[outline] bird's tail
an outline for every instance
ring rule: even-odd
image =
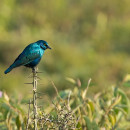
[[[6,74],[10,72],[14,67],[11,65],[7,70],[6,69],[4,73]]]

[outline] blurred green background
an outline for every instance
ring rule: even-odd
[[[23,67],[17,68],[12,71],[8,75],[4,75],[4,70],[9,66],[28,44],[34,42],[38,40],[46,40],[53,49],[45,52],[44,56],[39,65],[39,71],[44,72],[38,75],[42,80],[39,81],[39,85],[38,89],[44,93],[53,95],[56,92],[52,86],[51,81],[53,81],[58,89],[61,90],[72,87],[66,80],[66,77],[71,77],[75,79],[79,78],[83,82],[82,86],[86,87],[88,79],[92,77],[91,90],[92,93],[98,92],[116,83],[119,83],[123,80],[124,76],[130,72],[130,5],[130,0],[106,0],[108,1],[100,0],[51,0],[47,1],[39,0],[35,1],[29,0],[1,0],[0,3],[0,90],[5,91],[10,95],[14,96],[15,94],[20,96],[22,98],[27,96],[30,92],[32,86],[23,84],[27,82],[31,82],[32,79],[27,77],[30,75],[31,71],[30,69]]]

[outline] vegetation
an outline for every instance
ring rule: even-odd
[[[38,81],[38,127],[42,129],[42,127],[46,128],[74,129],[101,129],[101,128],[122,130],[123,129],[130,129],[129,123],[130,121],[130,80],[129,76],[130,70],[130,46],[130,19],[129,15],[130,9],[130,0],[111,0],[107,1],[101,0],[81,0],[83,1],[75,0],[54,0],[45,1],[39,0],[35,1],[27,0],[4,0],[0,2],[0,83],[0,130],[13,129],[24,129],[28,126],[31,130],[33,126],[32,99],[31,85],[25,84],[33,80],[29,75],[31,71],[24,67],[15,69],[9,74],[5,76],[4,71],[13,61],[23,49],[26,46],[30,43],[41,39],[46,40],[52,48],[52,50],[45,53],[45,54],[39,65],[40,72],[44,72],[38,74],[41,80]],[[86,88],[88,80],[91,76],[92,79],[91,83]],[[29,103],[30,105],[30,118],[28,118]],[[73,77],[66,79],[70,82],[65,81],[66,77]]]
[[[69,129],[82,130],[84,129],[89,130],[96,130],[105,128],[106,130],[115,129],[128,129],[130,128],[129,123],[130,117],[129,119],[130,113],[130,102],[126,94],[119,87],[113,86],[109,88],[110,89],[98,93],[93,96],[95,97],[88,97],[87,94],[89,90],[89,86],[91,79],[88,82],[88,86],[84,89],[82,89],[82,85],[80,81],[81,80],[75,80],[70,78],[66,79],[75,85],[73,90],[69,89],[62,91],[58,93],[58,91],[56,87],[52,81],[52,83],[56,91],[57,95],[49,104],[44,106],[40,104],[43,107],[38,107],[38,113],[37,117],[38,125],[38,129],[55,129],[60,130],[58,129],[65,130]],[[2,104],[0,108],[1,112],[0,117],[1,121],[0,128],[3,129],[15,130],[16,129],[20,130],[25,128],[32,129],[34,128],[34,120],[32,112],[33,112],[32,107],[29,107],[33,104],[30,99],[28,110],[28,116],[26,115],[27,113],[27,107],[26,105],[26,110],[23,109],[23,104],[25,109],[25,105],[22,100],[18,102],[19,101],[12,101],[4,91],[2,98],[0,100],[1,104]],[[127,83],[130,79],[126,79],[128,80],[122,83]],[[45,99],[40,99],[43,100]]]

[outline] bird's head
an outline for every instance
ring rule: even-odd
[[[46,41],[42,40],[40,40],[36,42],[40,45],[40,47],[45,50],[47,49],[51,49],[51,48]]]

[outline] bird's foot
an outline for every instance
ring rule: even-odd
[[[32,67],[32,73],[37,73],[38,69],[38,67],[34,67],[33,69]]]

